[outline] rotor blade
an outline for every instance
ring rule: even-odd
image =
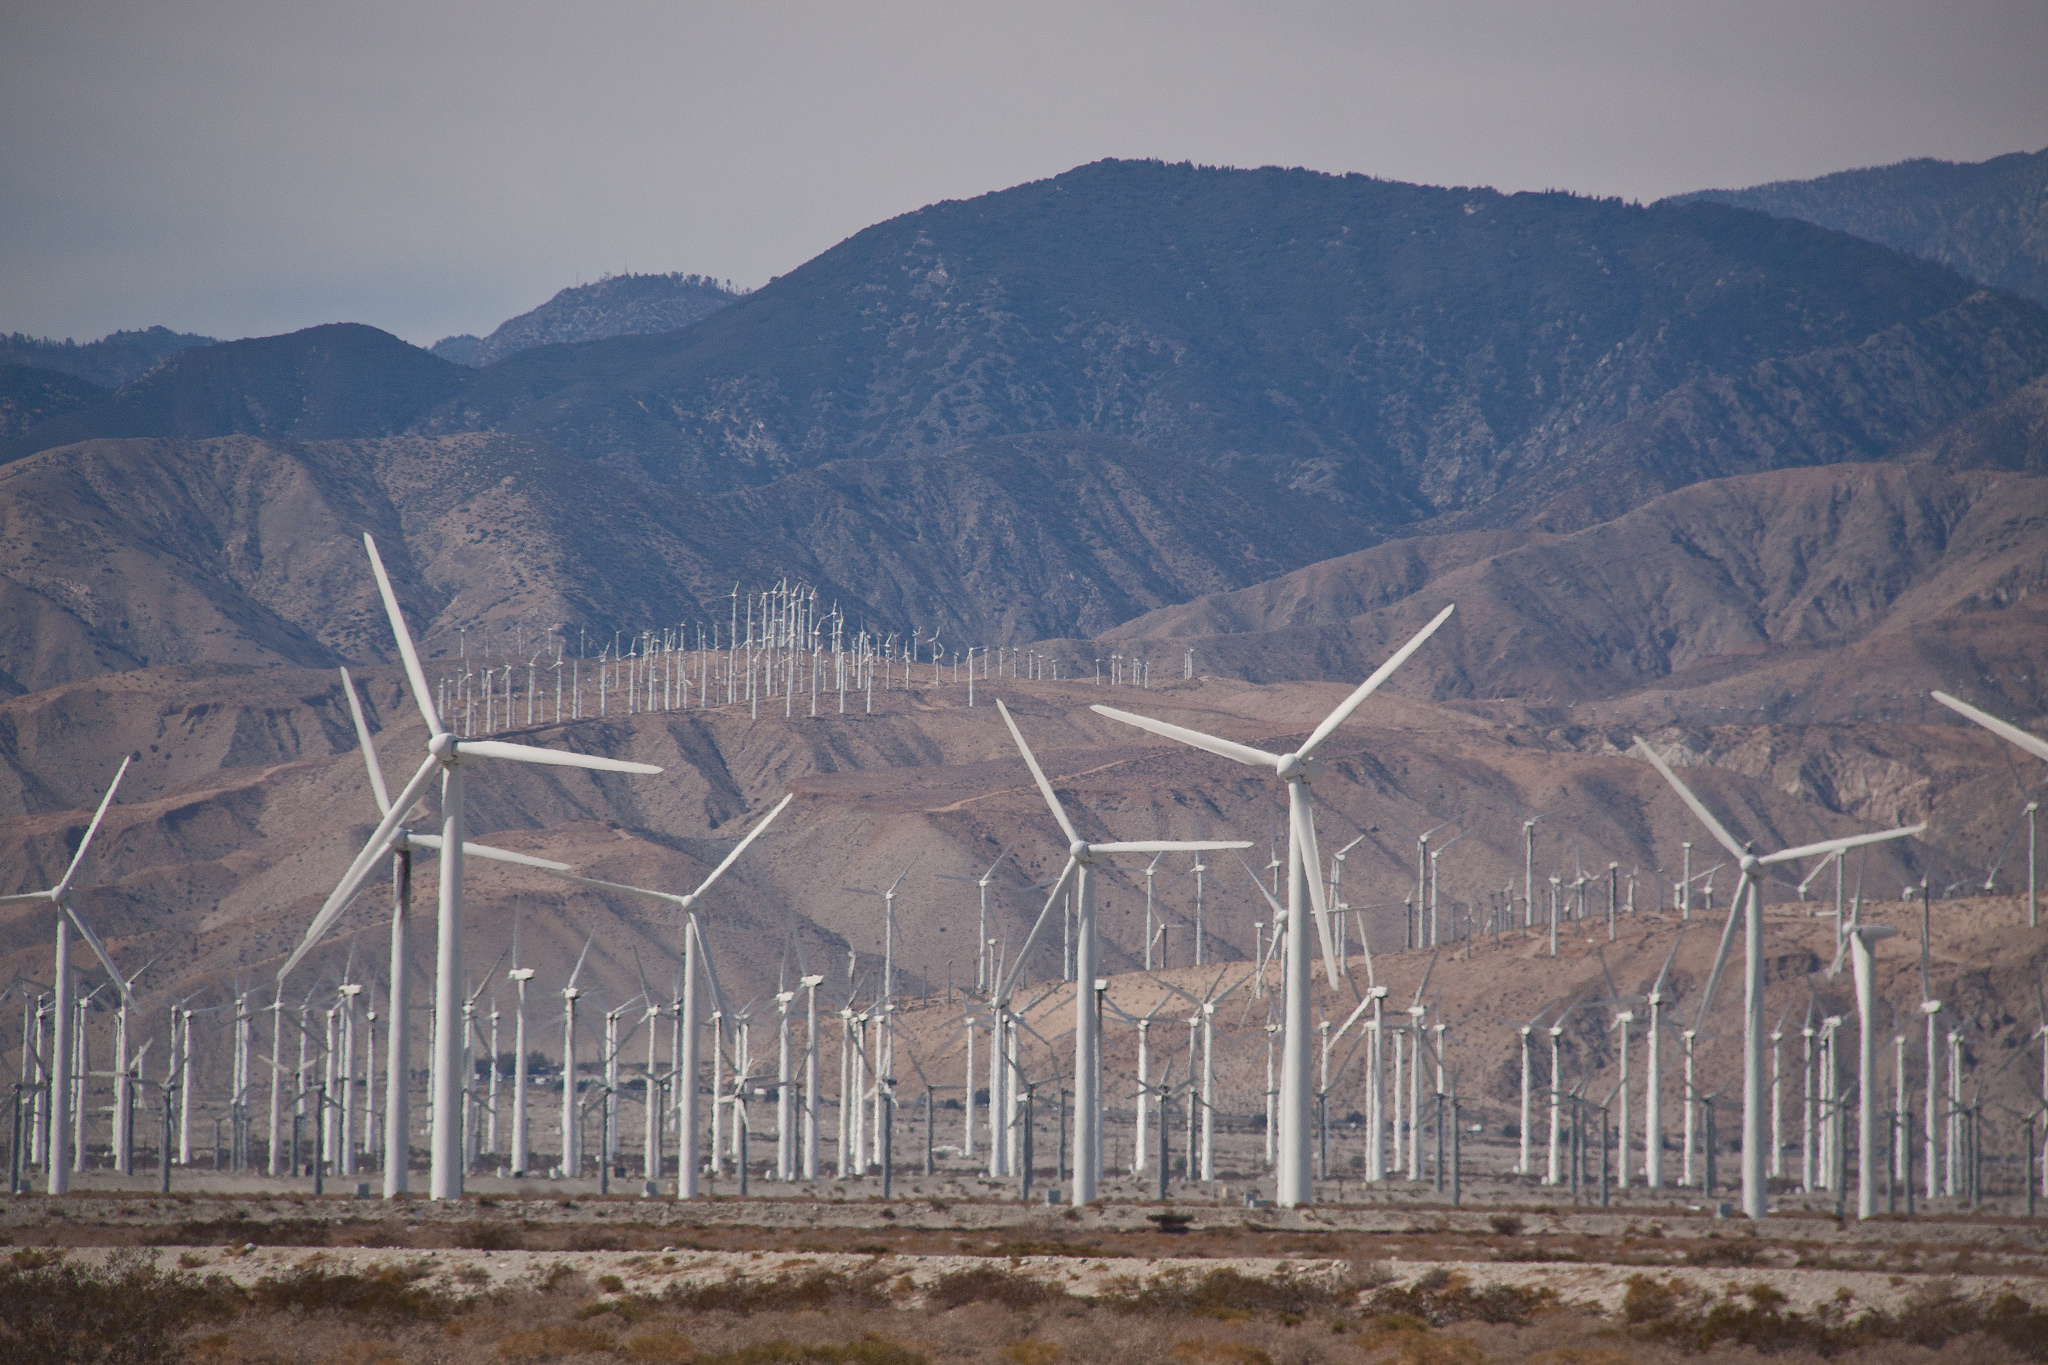
[[[60,902],[64,912],[94,952],[109,974],[124,1000],[133,1008],[136,1003],[127,983],[98,937],[77,912],[69,897],[67,896]]]
[[[690,912],[687,919],[687,931],[694,936],[699,949],[698,956],[713,997],[713,1004],[723,1017],[727,1015],[721,987],[716,975],[715,966],[709,947],[694,912]]]
[[[432,736],[438,737],[445,732],[432,703],[432,693],[421,665],[411,636],[383,565],[373,537],[365,531],[364,540],[376,582],[390,621],[414,697]]]
[[[57,899],[52,891],[36,891],[24,893],[12,894],[0,897],[0,906],[32,902],[44,902]]]
[[[1879,832],[1846,837],[1798,847],[1762,857],[1757,861],[1766,865],[1791,861],[1818,854],[1831,853],[1918,834],[1928,827],[1924,822],[1910,827],[1901,827]]]
[[[1650,994],[1661,995],[1670,967],[1683,938],[1685,926],[1681,925],[1680,931],[1675,937],[1672,947],[1665,960]]]
[[[109,786],[63,877],[58,884],[58,890],[68,889],[71,879],[80,865],[93,838],[114,798],[120,782],[132,760],[132,755],[124,755],[121,765]]]
[[[1704,990],[1695,1022],[1695,1032],[1702,1030],[1737,930],[1748,910],[1746,895],[1749,884],[1749,875],[1746,869],[1738,879],[1735,897],[1731,903],[1730,913]]]
[[[569,864],[465,841],[462,846],[464,856],[509,863],[550,871],[568,871]],[[430,834],[408,834],[408,841],[417,846],[437,850],[443,848],[442,836]]]
[[[1722,845],[1737,859],[1747,856],[1746,850],[1728,832],[1705,806],[1677,777],[1664,760],[1641,737],[1636,737],[1636,747],[1642,751],[1656,769],[1678,793],[1695,815]]]
[[[1089,708],[1096,713],[1249,766],[1277,769],[1281,757],[1255,748],[1147,717],[1096,704]]]
[[[1295,857],[1301,862],[1310,896],[1311,908],[1320,938],[1324,963],[1330,986],[1334,989],[1340,985],[1334,938],[1330,922],[1321,872],[1320,857],[1311,815],[1303,802],[1298,808],[1290,801],[1290,816],[1293,824]]]
[[[887,899],[889,893],[893,893],[909,873],[915,866],[921,855],[914,857],[912,861],[896,879],[889,885],[888,892],[884,893],[884,898]]]
[[[1067,837],[1070,845],[1080,842],[1078,834],[1068,818],[1051,785],[1024,739],[1002,698],[997,698],[998,710],[1056,821]]]
[[[1250,848],[1250,841],[1136,841],[1097,843],[1090,844],[1091,851],[1097,853],[1159,853],[1190,851],[1215,851]]]
[[[1317,726],[1308,739],[1297,751],[1298,756],[1307,757],[1323,744],[1337,728],[1413,654],[1455,611],[1455,603],[1447,606],[1383,664]]]
[[[1275,917],[1273,922],[1276,927],[1284,921],[1285,913],[1282,907],[1265,885],[1258,875],[1240,855],[1239,860],[1252,882],[1269,905]]]
[[[457,748],[464,756],[502,759],[544,765],[570,767],[602,771],[656,775],[664,771],[660,766],[582,754],[572,751],[556,750],[499,741],[465,741],[458,742]]]
[[[301,942],[279,969],[277,978],[280,982],[326,934],[334,922],[352,900],[374,867],[376,860],[389,850],[391,840],[405,813],[418,801],[442,765],[439,756],[430,754],[375,830],[313,920]]]
[[[1941,691],[1934,691],[1931,695],[1940,703],[1996,734],[2037,758],[2048,760],[2048,742],[1984,712]]]
[[[723,859],[698,887],[694,895],[700,897],[733,865],[750,844],[766,830],[794,798],[794,792],[786,794]]]
[[[1438,959],[1438,951],[1433,949],[1431,959],[1427,965],[1425,974],[1418,986],[1413,1004],[1419,1005],[1429,982]]]
[[[554,874],[562,880],[661,901],[679,906],[685,906],[686,898],[674,894],[581,876],[570,872],[562,871]]]
[[[1011,961],[1002,983],[991,1003],[998,1009],[1006,1008],[1029,953],[1048,922],[1054,906],[1059,903],[1079,864],[1077,859],[1070,856],[1045,905],[1020,949]]]
[[[594,933],[586,937],[586,943],[581,951],[573,969],[565,989],[574,989],[585,962],[594,937]]]
[[[382,815],[389,812],[390,802],[384,776],[348,670],[343,666],[340,672],[352,719],[364,757],[373,793]]]

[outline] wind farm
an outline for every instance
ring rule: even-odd
[[[1218,75],[1287,28],[1219,13],[1174,34],[1175,90],[1159,86],[1157,35],[1101,71],[1104,18],[850,15],[634,15],[629,30],[551,12],[464,31],[460,61],[407,66],[445,41],[434,5],[309,37],[291,14],[165,33],[142,12],[96,42],[158,35],[127,67],[45,79],[42,24],[0,143],[40,139],[16,218],[40,222],[42,183],[152,93],[149,145],[17,252],[18,297],[41,308],[130,280],[102,340],[0,334],[0,1359],[252,1365],[1673,1365],[1688,1359],[2048,1360],[2048,944],[2039,825],[2048,759],[2048,295],[2034,233],[2048,152],[1764,180],[1841,154],[1812,133],[1933,115],[1907,79],[1876,113],[1815,79],[1790,103],[1756,84],[1752,190],[1700,190],[1608,164],[1662,115],[1633,88],[1590,138],[1551,106],[1607,81],[1605,65],[1550,66],[1533,35],[1485,97],[1530,109],[1526,129],[1420,185],[1388,177],[1415,77],[1467,68],[1328,30],[1251,98]],[[1642,19],[1674,108],[1708,35],[1676,12]],[[845,71],[926,112],[855,146]],[[1098,103],[1111,87],[1173,132],[1176,160],[1106,155],[1136,124]],[[262,137],[211,141],[190,93],[267,110]],[[1332,59],[1358,108],[1272,123]],[[261,240],[157,184],[174,167],[267,229]],[[377,167],[334,203],[303,177],[332,172],[340,146]],[[628,267],[720,240],[758,266]],[[845,27],[808,68],[759,69],[828,19]],[[206,238],[174,261],[138,248],[137,225]],[[1024,101],[988,126],[1018,55],[1038,52]],[[1373,150],[1317,170],[1304,126]],[[502,175],[520,190],[488,223],[463,212]],[[1658,176],[1736,174],[1658,145]],[[601,27],[601,77],[556,80]],[[262,77],[306,51],[289,111]],[[493,299],[545,277],[558,292],[520,313]],[[1581,149],[1562,182],[1533,146]]]

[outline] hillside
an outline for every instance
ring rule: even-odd
[[[1670,198],[1666,203],[1717,202],[1841,230],[1950,267],[1968,278],[2043,303],[2048,303],[2048,148],[2034,153],[2013,153],[1980,163],[1957,164],[1926,157],[1886,166],[1845,171],[1806,181],[1775,182],[1739,190],[1708,190]]]
[[[1646,209],[1561,195],[1503,195],[1274,170],[1242,172],[1109,161],[977,199],[935,205],[868,229],[696,326],[674,334],[536,351],[499,364],[424,422],[424,430],[516,430],[702,489],[758,484],[834,459],[942,449],[980,435],[1081,428],[1176,452],[1192,472],[1247,464],[1271,486],[1315,493],[1377,531],[1439,517],[1511,521],[1573,482],[1627,468],[1631,498],[1745,469],[1879,456],[2048,370],[2048,313],[2006,297],[1972,299],[1973,286],[1948,271],[1842,235],[1710,204]]]
[[[102,437],[205,437],[243,434],[301,440],[387,435],[404,429],[416,415],[458,393],[468,372],[376,329],[356,324],[332,324],[282,336],[231,342],[179,352],[148,373],[85,408],[42,423],[0,447],[0,461],[60,445]]]
[[[176,332],[160,325],[141,330],[116,332],[82,345],[68,338],[62,342],[15,333],[0,336],[0,366],[25,366],[66,374],[102,388],[116,388],[146,374],[165,358],[184,350],[216,344],[214,338]]]
[[[728,287],[701,275],[671,274],[610,276],[592,284],[564,288],[540,306],[507,321],[483,339],[467,334],[444,338],[429,348],[438,357],[467,366],[483,367],[537,346],[583,342],[618,336],[658,334],[681,328],[710,315],[739,296]]]
[[[63,372],[20,365],[0,365],[0,441],[5,441],[45,421],[84,410],[104,398],[106,389]]]

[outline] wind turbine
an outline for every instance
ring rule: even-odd
[[[580,1175],[581,1157],[581,1134],[578,1110],[576,1021],[576,1003],[581,994],[577,984],[595,935],[587,938],[566,984],[561,991],[564,1005],[563,1086],[561,1119],[562,1131],[561,1167],[564,1178],[573,1179]]]
[[[402,824],[395,826],[385,845],[392,857],[393,899],[390,951],[389,1025],[387,1029],[387,1076],[383,1196],[389,1200],[409,1191],[409,1083],[411,1048],[410,1014],[411,957],[408,948],[411,917],[412,862],[415,851],[437,852],[444,846],[441,836],[416,834]],[[386,820],[393,812],[385,777],[349,671],[344,666],[339,671],[374,799]],[[464,841],[461,855],[552,871],[567,871],[568,864]],[[523,1125],[519,1125],[522,1136],[515,1138],[515,1169],[524,1172]],[[279,1001],[284,975],[310,945],[303,945],[279,974]],[[523,1079],[514,1107],[523,1114]],[[519,986],[523,1021],[524,979]]]
[[[70,1110],[73,1084],[72,985],[70,978],[70,928],[74,925],[106,969],[127,1006],[134,1003],[126,978],[114,965],[103,944],[78,913],[72,895],[77,873],[133,756],[125,756],[62,877],[52,889],[0,896],[0,906],[45,901],[57,906],[53,1028],[51,1033],[47,1189],[53,1195],[67,1193],[72,1163],[68,1149],[71,1138]]]
[[[689,1199],[697,1194],[698,1116],[697,1076],[699,1071],[700,1027],[701,1011],[698,998],[700,931],[694,910],[700,900],[755,839],[767,829],[795,797],[790,792],[775,805],[691,893],[680,895],[578,876],[565,872],[553,874],[567,881],[668,903],[685,912],[681,1071],[676,1080],[679,1110],[678,1123],[679,1158],[677,1196]],[[708,959],[702,969],[709,971]]]
[[[1939,690],[1930,693],[1936,701],[2004,739],[2034,757],[2048,762],[2048,742]],[[2025,809],[2029,824],[2029,884],[2028,897],[2029,927],[2037,927],[2038,919],[2033,873],[2033,817],[2038,804],[2030,802]]]
[[[280,981],[325,935],[366,880],[409,813],[438,774],[442,780],[442,858],[440,874],[434,1028],[430,1195],[437,1200],[459,1198],[464,1187],[460,1107],[464,1078],[457,1074],[463,1047],[461,1008],[463,973],[463,884],[466,768],[473,759],[492,759],[620,773],[660,774],[659,766],[497,741],[459,740],[443,727],[411,637],[372,537],[365,533],[364,542],[414,697],[430,732],[427,756],[387,811],[278,974]]]
[[[1702,996],[1699,1028],[1703,1025],[1738,925],[1745,925],[1745,1002],[1743,1030],[1743,1087],[1742,1154],[1743,1205],[1745,1216],[1760,1220],[1767,1212],[1765,1157],[1767,1146],[1763,1056],[1766,1028],[1764,1020],[1764,960],[1760,888],[1761,868],[1917,834],[1926,828],[1925,824],[1826,840],[1759,857],[1732,836],[1697,797],[1677,777],[1663,759],[1638,737],[1635,744],[1680,796],[1699,821],[1738,862],[1741,870],[1722,938]]]
[[[1336,987],[1336,966],[1307,786],[1322,770],[1313,755],[1351,714],[1450,617],[1455,607],[1447,606],[1331,712],[1293,753],[1278,754],[1100,705],[1090,708],[1106,716],[1252,767],[1271,769],[1288,791],[1290,844],[1281,1098],[1281,1137],[1275,1203],[1295,1207],[1312,1201],[1310,1154],[1313,1084],[1310,1072],[1313,1046],[1309,993],[1310,948],[1308,919],[1312,908],[1322,936],[1331,986]]]
[[[998,698],[998,710],[1068,844],[1069,858],[1026,941],[1012,961],[994,1003],[999,1016],[1003,1013],[1018,976],[1055,905],[1059,904],[1070,883],[1078,880],[1076,991],[1073,1203],[1076,1208],[1094,1199],[1101,1168],[1101,1118],[1099,1021],[1092,988],[1098,973],[1099,948],[1095,898],[1096,860],[1104,854],[1143,854],[1249,848],[1249,841],[1148,841],[1088,843],[1080,838],[1002,699]]]
[[[1671,966],[1685,931],[1682,926],[1654,984],[1645,997],[1649,1012],[1647,1043],[1647,1069],[1644,1124],[1646,1149],[1645,1172],[1647,1185],[1653,1189],[1663,1189],[1661,1079],[1661,1008],[1671,997],[1664,992]]]
[[[979,929],[977,939],[976,992],[986,992],[991,986],[987,947],[988,888],[993,883],[995,872],[1009,852],[1007,846],[979,877],[961,877],[954,874],[937,874],[942,879],[968,883],[977,886],[979,893]],[[1149,927],[1150,875],[1148,870],[1148,923]]]

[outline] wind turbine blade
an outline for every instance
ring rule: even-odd
[[[698,887],[694,895],[700,897],[732,866],[754,840],[767,829],[794,798],[794,792],[785,795],[726,856]]]
[[[1792,861],[1819,854],[1827,854],[1918,834],[1928,827],[1924,822],[1910,827],[1901,827],[1879,832],[1846,837],[1793,848],[1760,858],[1759,862],[1766,865]]]
[[[1941,704],[1975,722],[2037,758],[2048,760],[2048,742],[1984,712],[1941,691],[1935,691],[1930,694]]]
[[[71,879],[82,862],[95,834],[114,798],[120,782],[132,760],[132,756],[125,756],[84,835],[63,877],[58,884],[59,891],[68,889]]]
[[[714,1006],[726,1019],[732,1017],[726,1007],[715,969],[713,958],[696,916],[691,912],[688,917],[688,931],[696,940],[699,950],[698,957],[712,992]]]
[[[1747,894],[1750,874],[1745,869],[1738,880],[1735,896],[1731,903],[1730,913],[1702,996],[1694,1027],[1696,1032],[1702,1030],[1737,931],[1748,911]]]
[[[404,815],[424,794],[428,784],[441,768],[439,756],[429,755],[375,830],[313,920],[301,942],[280,968],[276,977],[280,982],[324,936],[352,900],[374,867],[377,858],[386,853]]]
[[[132,1008],[136,1002],[123,975],[115,965],[100,939],[78,913],[67,895],[61,902],[64,912],[86,941],[107,971],[125,1002]]]
[[[1635,743],[1657,770],[1678,793],[1695,815],[1724,848],[1739,860],[1747,856],[1746,851],[1720,823],[1707,808],[1677,777],[1663,759],[1641,737],[1636,737]]]
[[[1419,1005],[1427,988],[1438,960],[1438,950],[1433,950],[1423,978],[1419,984],[1412,1005]]]
[[[457,748],[464,756],[501,759],[536,764],[579,768],[591,770],[654,775],[664,772],[660,766],[601,757],[563,750],[555,750],[491,740],[469,741],[458,742]]]
[[[594,939],[594,933],[586,937],[586,943],[580,953],[565,989],[574,989],[586,960],[589,950]]]
[[[1147,717],[1096,704],[1089,708],[1096,713],[1246,765],[1278,770],[1280,756],[1255,748]]]
[[[1276,928],[1284,921],[1285,914],[1284,909],[1249,865],[1240,855],[1239,860],[1253,884],[1264,898],[1275,916],[1273,923]]]
[[[1079,865],[1078,859],[1070,856],[1042,910],[1020,949],[1012,959],[999,989],[991,1003],[998,1009],[1006,1008],[1025,961],[1048,922],[1053,909],[1063,896]]]
[[[37,891],[0,896],[0,906],[33,902],[45,902],[55,899],[54,893],[50,891]]]
[[[548,871],[568,871],[569,864],[465,841],[462,847],[465,856],[520,865]],[[444,845],[440,835],[419,834],[408,836],[409,842],[419,846],[438,850]]]
[[[679,906],[685,906],[686,898],[674,894],[586,877],[565,871],[554,873],[561,880],[656,900]]]
[[[889,885],[888,892],[892,894],[915,866],[921,855],[914,857],[912,861],[896,879]],[[888,894],[885,893],[885,900]]]
[[[1682,925],[1662,966],[1651,993],[1661,995],[1671,965],[1682,941],[1685,929]]]
[[[382,815],[390,811],[389,795],[370,733],[367,728],[348,668],[342,667],[340,672],[352,719],[364,758],[373,793]]]
[[[1089,845],[1094,853],[1153,853],[1214,851],[1243,849],[1251,847],[1250,841],[1137,841],[1098,843]]]
[[[1375,691],[1454,613],[1455,603],[1447,606],[1383,664],[1317,726],[1297,752],[1300,757],[1310,756]]]
[[[432,692],[418,658],[414,644],[372,536],[366,532],[364,540],[376,582],[390,621],[414,697],[432,736],[437,737],[445,732],[432,703]]]
[[[1026,743],[1002,699],[997,698],[998,710],[1056,821],[1066,836],[1070,846],[1081,841],[1038,762]]]
[[[1301,861],[1310,895],[1311,906],[1321,943],[1323,959],[1330,986],[1334,989],[1340,985],[1335,945],[1322,878],[1320,856],[1312,819],[1305,807],[1296,807],[1290,802],[1290,819],[1294,826],[1294,856]]]

